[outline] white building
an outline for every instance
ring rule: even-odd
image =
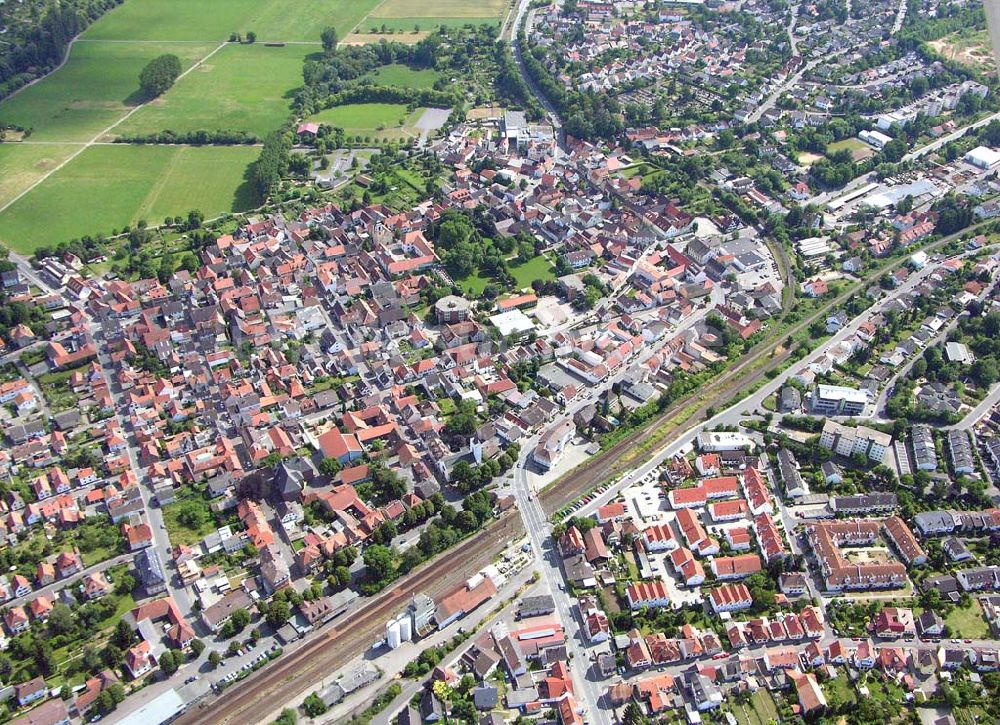
[[[714,452],[744,450],[751,452],[756,448],[753,440],[745,434],[735,432],[707,431],[699,434],[697,438],[698,449],[704,452]]]
[[[964,161],[978,168],[986,170],[993,168],[1000,163],[1000,152],[985,146],[978,146],[970,151],[963,157]]]

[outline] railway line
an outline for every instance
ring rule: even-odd
[[[516,511],[508,511],[475,537],[451,549],[401,581],[356,612],[343,615],[332,626],[271,666],[262,669],[217,696],[202,700],[177,719],[177,724],[188,725],[248,724],[257,722],[273,709],[301,694],[360,654],[380,636],[389,617],[403,607],[414,593],[423,592],[435,598],[451,589],[489,563],[506,542],[523,536],[523,527]]]

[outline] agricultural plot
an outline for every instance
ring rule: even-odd
[[[213,46],[198,43],[170,44],[148,43],[99,43],[77,42],[73,46],[69,60],[62,68],[0,104],[0,125],[12,124],[32,129],[30,140],[61,141],[88,141],[142,101],[138,78],[140,71],[153,58],[164,53],[174,53],[179,57],[185,70],[210,52]]]
[[[113,131],[117,135],[147,134],[165,130],[180,132],[221,129],[246,131],[262,137],[282,124],[289,115],[291,90],[301,84],[303,60],[316,49],[309,46],[297,45],[269,47],[260,44],[248,45],[231,44],[225,47],[181,80],[161,97],[147,104]]]
[[[0,169],[4,169],[4,173],[0,175],[0,204],[5,204],[14,198],[26,188],[67,158],[78,147],[67,144],[27,144],[5,143],[0,145]]]
[[[442,26],[458,26],[470,23],[499,23],[510,4],[509,0],[384,0],[361,22],[358,30],[363,32],[371,28],[383,28],[395,31],[407,31],[419,26],[421,30]]]
[[[333,25],[343,37],[378,4],[378,0],[321,0],[309,3],[298,0],[214,0],[209,7],[199,0],[129,0],[111,11],[85,32],[84,37],[89,40],[225,41],[231,33],[256,32],[259,42],[319,42],[320,31],[327,25]]]
[[[183,214],[192,209],[199,209],[209,218],[224,212],[244,210],[250,206],[250,195],[244,181],[247,168],[257,155],[255,147],[200,147],[103,145],[90,147],[9,207],[0,217],[0,241],[19,252],[28,253],[39,246],[98,232],[107,233],[142,219],[158,224],[167,215]]]

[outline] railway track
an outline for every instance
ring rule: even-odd
[[[382,632],[386,621],[407,603],[414,593],[425,592],[434,599],[471,576],[489,562],[504,543],[523,534],[522,522],[516,511],[508,511],[474,538],[459,545],[402,580],[359,611],[343,616],[335,625],[271,666],[260,670],[218,696],[203,700],[195,707],[182,715],[176,722],[185,725],[204,725],[257,723],[268,713],[301,694],[363,652]]]

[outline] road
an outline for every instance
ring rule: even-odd
[[[977,129],[988,124],[993,121],[1000,119],[1000,112],[997,112],[975,122],[947,134],[907,154],[903,158],[903,162],[914,160],[929,153],[933,152],[950,142],[961,137],[970,130]]]

